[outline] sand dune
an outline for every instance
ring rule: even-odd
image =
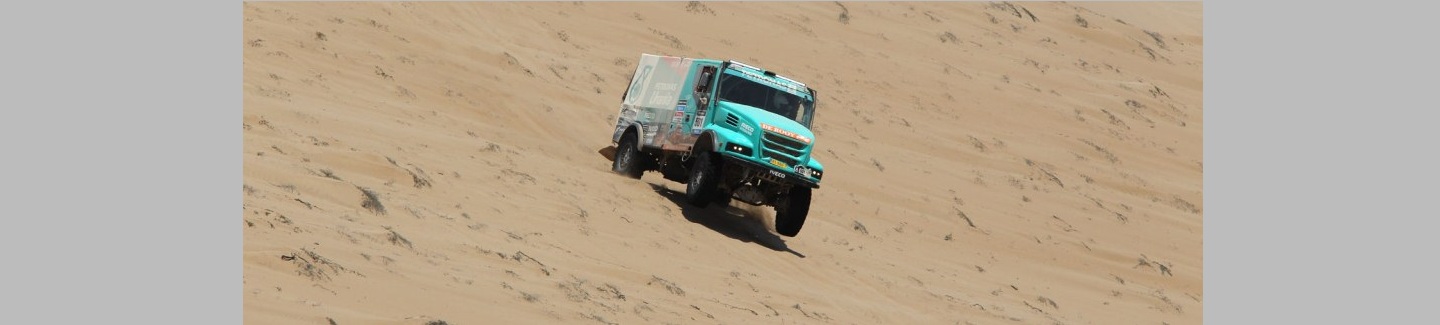
[[[243,4],[244,314],[246,324],[476,324],[521,323],[687,324],[795,323],[838,324],[1193,324],[1203,321],[1202,66],[1201,4],[1189,3],[281,3]],[[772,212],[762,208],[695,208],[682,203],[683,186],[650,174],[637,181],[613,175],[605,156],[621,95],[640,53],[742,60],[792,76],[819,90],[816,154],[828,171],[801,235],[784,238],[771,232]]]

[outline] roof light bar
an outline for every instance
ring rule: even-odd
[[[730,63],[736,65],[749,68],[755,70],[763,71],[764,70],[750,65],[739,62],[740,61],[731,60]]]
[[[754,70],[760,71],[767,75],[772,75],[775,77],[797,84],[803,87],[808,87],[803,83],[775,73],[771,71],[766,70],[753,66],[734,60],[729,61],[732,65],[736,65]]]
[[[795,83],[801,86],[802,87],[806,87],[808,88],[805,84],[786,77],[781,75],[776,74],[776,77]]]

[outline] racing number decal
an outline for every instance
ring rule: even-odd
[[[640,89],[640,85],[648,76],[652,68],[651,66],[644,66],[639,74],[636,75],[631,85],[629,90],[625,96],[627,99],[634,96]]]

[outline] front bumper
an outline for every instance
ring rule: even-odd
[[[792,170],[781,170],[772,165],[755,162],[742,156],[727,151],[722,153],[722,155],[727,163],[731,163],[736,164],[759,171],[770,173],[774,176],[778,176],[786,183],[801,185],[814,189],[818,189],[819,185],[817,180],[810,179],[809,177],[800,175]]]

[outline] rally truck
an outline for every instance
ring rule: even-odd
[[[618,174],[639,179],[645,171],[658,171],[665,179],[686,184],[685,199],[691,205],[703,208],[712,203],[728,206],[732,199],[756,206],[772,206],[775,210],[775,231],[790,238],[798,234],[808,214],[813,190],[818,189],[824,167],[810,155],[815,142],[812,126],[817,92],[802,83],[771,71],[731,60],[698,59],[642,54],[622,101],[612,139],[616,147],[612,168]]]

